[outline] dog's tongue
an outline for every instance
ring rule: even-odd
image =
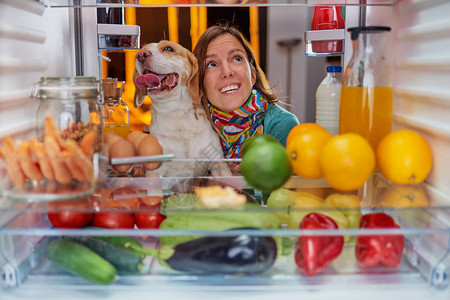
[[[175,87],[177,84],[177,76],[175,73],[159,75],[160,74],[154,74],[150,73],[148,74],[142,75],[137,77],[136,80],[136,86],[141,89],[148,89],[146,88],[162,90]]]
[[[160,83],[160,79],[157,75],[153,74],[144,74],[146,75],[141,75],[136,78],[136,86],[141,89],[144,89],[158,87]]]

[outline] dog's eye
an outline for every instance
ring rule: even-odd
[[[174,52],[174,49],[172,47],[168,46],[167,46],[162,50],[165,51]]]

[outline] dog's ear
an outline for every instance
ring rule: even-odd
[[[188,58],[191,64],[192,68],[192,72],[191,76],[188,81],[188,87],[189,93],[194,104],[200,104],[201,102],[201,98],[199,88],[199,78],[198,65],[198,61],[196,57],[195,57],[193,53],[189,52],[188,54]]]
[[[133,100],[133,104],[135,108],[139,108],[144,102],[145,98],[147,95],[147,94],[146,90],[140,89],[136,86],[136,79],[139,75],[138,71],[135,68],[133,75],[133,83],[135,87],[135,91]]]

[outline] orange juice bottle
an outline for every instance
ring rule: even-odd
[[[391,131],[392,125],[392,119],[393,97],[391,79],[388,63],[383,52],[384,41],[386,32],[390,31],[390,27],[374,26],[367,27],[356,27],[347,29],[351,34],[353,49],[353,53],[345,71],[342,82],[340,102],[340,114],[339,133],[357,133],[367,139],[375,151],[381,139]]]
[[[384,136],[391,132],[393,99],[391,87],[376,87],[372,88],[364,87],[352,87],[346,86],[341,88],[341,107],[346,108],[340,110],[340,121],[339,132],[344,133],[353,132],[361,135],[368,140],[374,150]]]

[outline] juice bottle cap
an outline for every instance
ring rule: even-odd
[[[330,73],[336,72],[340,72],[342,71],[342,67],[340,66],[328,66],[327,68],[327,72]]]
[[[351,39],[354,40],[358,39],[359,34],[362,32],[368,32],[373,33],[382,32],[387,31],[385,32],[391,31],[391,28],[390,27],[382,26],[363,26],[361,27],[352,27],[347,29],[347,31],[351,33]]]

